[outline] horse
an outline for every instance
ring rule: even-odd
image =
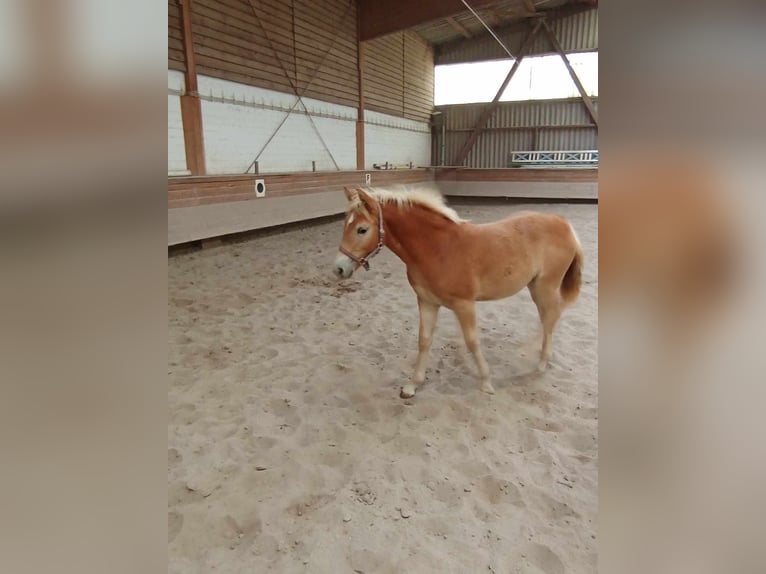
[[[455,313],[461,327],[465,342],[478,368],[481,390],[492,395],[495,391],[489,377],[489,367],[481,351],[476,325],[475,302],[508,298],[527,286],[537,309],[544,330],[538,370],[544,371],[552,356],[551,342],[553,330],[563,310],[576,300],[581,288],[584,257],[581,245],[571,224],[561,216],[527,211],[514,214],[500,221],[484,224],[473,224],[459,217],[438,192],[426,189],[401,190],[345,187],[348,203],[339,253],[333,264],[333,272],[338,279],[348,279],[360,266],[369,270],[369,261],[386,246],[406,264],[408,280],[416,295],[419,311],[418,355],[412,381],[400,389],[400,398],[411,398],[425,379],[428,355],[440,307],[447,307]]]

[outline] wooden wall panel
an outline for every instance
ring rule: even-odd
[[[307,97],[357,108],[359,101],[359,78],[357,66],[357,43],[356,0],[191,0],[191,19],[196,67],[199,74],[291,94],[296,89]],[[409,119],[428,121],[433,107],[433,50],[421,37],[409,32],[391,35],[365,44],[365,108]],[[255,175],[169,178],[168,205],[172,208],[255,200],[253,189]],[[344,185],[364,183],[364,172],[348,171],[329,173],[268,174],[259,176],[266,180],[269,197],[286,197],[340,190]],[[181,10],[178,0],[168,0],[168,69],[185,71]],[[425,170],[372,171],[374,184],[412,183],[433,180],[433,173]]]
[[[433,51],[430,45],[418,35],[410,32],[402,32],[365,42],[365,102],[368,109],[420,121],[429,120],[433,107]]]
[[[168,208],[176,208],[227,202],[257,200],[254,193],[255,178],[264,179],[267,189],[267,197],[281,197],[340,190],[347,185],[364,185],[364,173],[372,173],[372,185],[384,186],[388,185],[432,181],[434,177],[432,170],[422,169],[411,170],[386,170],[309,173],[247,175],[187,177],[173,177],[168,179]]]
[[[199,73],[213,77],[245,83],[291,93],[291,86],[282,68],[282,64],[290,75],[294,75],[294,60],[291,36],[291,17],[288,13],[286,22],[269,11],[259,10],[259,16],[268,36],[262,33],[249,0],[192,0],[192,22],[198,69]],[[258,7],[267,3],[254,0],[252,4]]]
[[[433,53],[432,47],[416,34],[405,34],[404,84],[405,112],[405,117],[416,119],[429,119],[433,110],[434,90],[434,76]]]
[[[316,193],[297,196],[273,197],[255,201],[222,203],[184,208],[172,209],[168,211],[168,247],[201,240],[225,236],[331,216],[340,216],[345,211],[346,199],[340,190]]]
[[[181,17],[181,9],[178,0],[168,0],[168,69],[185,72],[185,61],[183,47],[182,22]]]
[[[399,116],[404,116],[404,103],[403,92],[404,88],[403,51],[402,33],[398,33],[364,43],[365,56],[364,61],[364,101],[367,109]]]
[[[357,46],[356,39],[356,6],[354,1],[350,3],[333,1],[326,4],[311,2],[302,2],[296,6],[295,18],[296,22],[296,50],[298,66],[298,85],[300,90],[304,90],[307,97],[334,102],[356,107],[358,102]]]
[[[520,169],[438,168],[435,172],[435,180],[441,192],[448,197],[479,198],[512,198],[520,200],[537,199],[574,200],[598,200],[598,169],[550,169],[540,168]]]
[[[304,96],[330,102],[352,106],[357,104],[358,81],[356,70],[356,6],[354,0],[323,0],[317,3],[306,0],[192,0],[192,22],[199,74],[293,94],[295,86]],[[169,31],[169,42],[174,33]]]
[[[294,85],[307,97],[355,107],[358,103],[356,0],[191,0],[191,16],[197,66],[199,74],[293,94]],[[433,49],[425,40],[410,31],[390,35],[365,43],[365,102],[368,109],[420,121],[428,120],[433,107]],[[168,69],[184,71],[184,61],[180,7],[177,0],[168,0]]]
[[[598,169],[583,168],[579,169],[553,168],[555,169],[533,168],[527,169],[519,168],[493,169],[447,168],[443,169],[439,168],[435,173],[436,181],[487,182],[567,182],[594,183],[598,182]]]
[[[449,169],[427,169],[326,172],[316,173],[310,172],[283,174],[239,175],[185,177],[172,177],[168,179],[168,208],[174,208],[225,202],[257,200],[254,193],[255,178],[264,179],[267,187],[267,197],[279,197],[338,190],[347,185],[364,185],[364,173],[372,173],[372,185],[378,186],[435,181],[440,182],[522,182],[526,183],[543,182],[598,183],[598,169]]]

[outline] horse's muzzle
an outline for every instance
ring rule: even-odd
[[[339,279],[346,279],[351,277],[356,267],[356,263],[347,256],[343,254],[339,254],[333,265],[333,274]]]

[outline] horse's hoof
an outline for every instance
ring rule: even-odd
[[[410,384],[405,386],[401,388],[400,393],[400,398],[405,399],[414,397],[415,393],[415,389],[414,385]]]
[[[541,373],[545,371],[546,370],[548,365],[548,361],[546,360],[542,360],[538,363],[537,370],[537,371]]]
[[[486,393],[491,395],[495,394],[495,390],[491,383],[485,383],[481,385],[481,390]]]

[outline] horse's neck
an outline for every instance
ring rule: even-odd
[[[450,232],[454,231],[454,223],[422,206],[414,205],[408,208],[401,209],[394,205],[389,204],[384,207],[384,223],[386,230],[386,239],[385,244],[408,266],[417,265],[426,258],[433,257],[433,253],[438,246],[444,246],[444,240]]]

